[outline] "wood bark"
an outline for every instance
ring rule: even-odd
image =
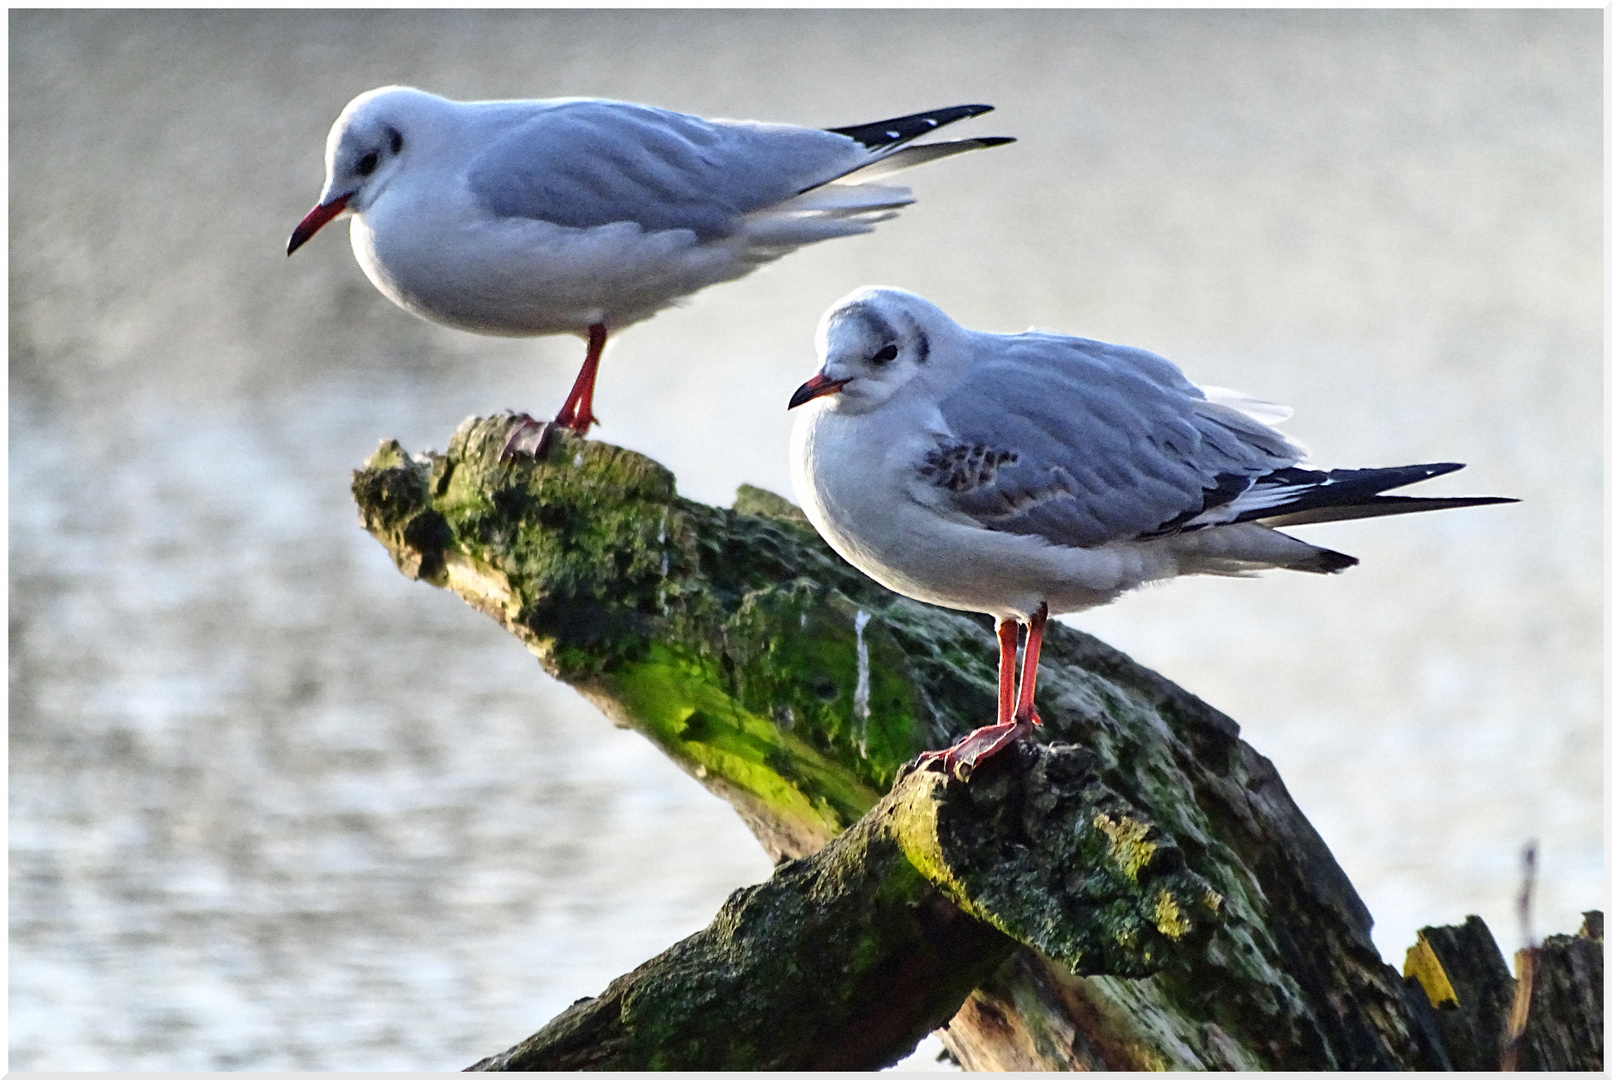
[[[704,1005],[642,968],[486,1066],[757,1067],[812,1061],[863,1068],[921,1035],[959,983],[978,981],[941,1032],[950,1052],[970,1068],[1448,1068],[1454,1063],[1431,995],[1377,956],[1365,907],[1266,759],[1240,740],[1234,721],[1089,636],[1051,623],[1043,646],[1039,700],[1045,741],[1071,744],[1051,758],[1081,763],[1075,817],[1058,819],[1049,795],[1006,798],[984,841],[914,846],[876,842],[903,764],[993,716],[995,640],[988,619],[921,605],[886,591],[838,559],[784,499],[746,488],[731,511],[679,498],[671,474],[637,453],[560,434],[541,460],[497,461],[509,418],[467,419],[443,453],[414,456],[386,442],[353,478],[363,521],[407,575],[454,591],[524,641],[550,673],[576,687],[617,724],[635,728],[736,809],[781,868],[770,883],[735,895],[712,926],[645,967],[692,973]],[[1002,935],[1000,964],[962,946],[945,991],[893,1005],[859,971],[916,972],[914,954],[947,968],[946,949],[930,946],[947,906]],[[791,997],[793,982],[735,962],[735,927],[750,926],[777,956],[791,935],[763,933],[765,925],[817,927],[801,945],[839,984],[814,1006]],[[935,792],[922,805],[972,805],[1047,755],[1026,752]],[[765,1056],[758,1035],[769,1023],[842,1048],[840,1057]],[[893,880],[932,924],[853,914]],[[845,861],[828,843],[855,826],[856,875],[824,868]],[[653,999],[694,1026],[658,1028],[635,1008]],[[696,973],[722,971],[747,993],[716,992]],[[1183,874],[1161,904],[1154,884]],[[775,991],[770,1005],[745,996],[763,985]],[[1574,1001],[1583,980],[1576,976],[1557,996]],[[762,909],[788,915],[745,922]]]
[[[1516,999],[1519,988],[1485,923],[1475,915],[1458,927],[1423,928],[1406,958],[1407,983],[1415,983],[1433,1006],[1435,1020],[1454,1069],[1465,1071],[1495,1071],[1501,1069],[1510,1013],[1525,1006],[1527,1020],[1518,1049],[1516,1068],[1521,1071],[1601,1071],[1603,1067],[1604,938],[1602,912],[1587,912],[1577,935],[1553,935],[1532,952],[1532,985],[1526,1005]],[[1517,960],[1520,971],[1527,950],[1519,950]]]
[[[1136,977],[1188,965],[1213,935],[1220,898],[1183,863],[1175,846],[1099,780],[1091,753],[1062,744],[1014,749],[968,784],[949,778],[935,768],[910,770],[873,809],[814,856],[785,862],[767,883],[735,892],[710,926],[611,984],[599,998],[582,1000],[525,1042],[474,1067],[481,1070],[616,1068],[719,1069],[875,1069],[906,1057],[921,1037],[953,1016],[975,986],[1025,942],[1075,969]]]

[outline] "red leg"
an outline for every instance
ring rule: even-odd
[[[1023,670],[1019,685],[1018,705],[1013,717],[1020,723],[1029,722],[1039,725],[1040,721],[1034,710],[1034,699],[1039,655],[1044,629],[1048,616],[1047,604],[1043,602],[1030,620],[1028,637],[1025,646]]]
[[[963,779],[982,761],[987,759],[1040,723],[1033,709],[1033,689],[1041,636],[1047,617],[1047,609],[1044,602],[1030,621],[1030,634],[1026,644],[1025,669],[1019,685],[1019,707],[1014,712],[1014,672],[1018,640],[1018,625],[1016,621],[1003,621],[998,623],[999,663],[999,703],[998,722],[976,730],[945,751],[930,751],[920,755],[920,762],[939,758],[944,768]]]
[[[1003,620],[998,622],[997,633],[999,648],[999,682],[997,723],[1002,724],[1011,722],[1013,717],[1015,684],[1015,674],[1019,634],[1019,625],[1016,620]]]
[[[597,372],[607,334],[605,326],[601,323],[590,325],[587,352],[584,363],[565,402],[553,423],[570,428],[583,436],[597,421],[592,411],[592,401]]]
[[[600,322],[589,327],[588,348],[584,363],[560,411],[553,421],[538,421],[524,413],[517,415],[500,452],[499,461],[506,461],[523,452],[535,458],[543,457],[554,426],[568,427],[583,437],[597,420],[592,411],[592,399],[597,372],[607,334],[605,326]]]

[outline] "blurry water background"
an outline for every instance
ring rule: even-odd
[[[728,891],[766,876],[769,863],[726,806],[544,674],[513,638],[451,596],[402,578],[356,523],[347,477],[382,437],[439,449],[465,414],[558,405],[582,355],[578,339],[489,340],[431,326],[391,306],[361,276],[338,226],[287,261],[285,237],[319,192],[326,129],[353,94],[394,81],[464,98],[600,95],[719,115],[833,126],[974,100],[999,107],[965,129],[1022,141],[909,173],[920,202],[872,235],[818,245],[620,335],[605,358],[595,434],[665,462],[689,496],[726,505],[741,481],[787,493],[785,400],[813,367],[812,328],[827,304],[863,283],[902,285],[979,329],[1050,328],[1153,348],[1199,379],[1295,406],[1289,427],[1328,466],[1467,461],[1426,493],[1508,493],[1522,505],[1310,528],[1304,535],[1362,558],[1345,576],[1177,581],[1073,620],[1229,713],[1279,770],[1375,913],[1378,947],[1397,963],[1419,927],[1482,914],[1508,953],[1520,943],[1513,901],[1523,840],[1542,841],[1541,931],[1569,932],[1602,897],[1602,94],[1601,11],[1346,11],[11,12],[10,17],[10,1064],[17,1069],[455,1068],[520,1040],[568,1004],[706,923]]]

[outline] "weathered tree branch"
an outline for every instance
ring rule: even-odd
[[[1509,1013],[1514,1008],[1517,986],[1486,924],[1472,915],[1459,927],[1424,928],[1407,954],[1405,973],[1421,987],[1436,1011],[1434,1016],[1454,1068],[1463,1071],[1495,1071],[1501,1067]],[[1604,955],[1602,913],[1588,911],[1577,936],[1552,935],[1535,951],[1533,985],[1516,1066],[1521,1071],[1601,1071],[1604,1057],[1603,1013]]]
[[[785,985],[771,975],[742,976],[735,927],[777,951],[822,898],[823,930],[850,927],[834,949],[883,957],[891,971],[946,950],[913,945],[931,940],[945,907],[926,888],[1024,943],[970,994],[941,1037],[967,1067],[1446,1068],[1451,1063],[1429,998],[1380,960],[1369,938],[1370,916],[1269,763],[1240,740],[1230,719],[1086,635],[1048,626],[1038,698],[1047,736],[1075,744],[1089,788],[1130,809],[1052,831],[1076,846],[1051,856],[1036,833],[1037,810],[995,821],[990,838],[975,847],[945,847],[945,860],[916,857],[874,839],[890,820],[881,797],[920,749],[937,748],[991,716],[994,708],[994,639],[985,620],[892,595],[842,563],[783,499],[746,489],[732,511],[680,499],[666,470],[638,454],[562,435],[542,461],[497,462],[508,419],[465,422],[444,454],[410,458],[396,443],[384,444],[353,480],[364,523],[409,575],[455,591],[525,641],[547,670],[576,687],[619,725],[634,727],[736,808],[774,858],[805,859],[880,805],[847,841],[865,884],[851,888],[842,850],[785,867],[767,885],[739,892],[712,925],[496,1060],[582,1063],[592,1047],[614,1046],[640,1065],[707,1061],[677,1039],[708,1046],[712,1033],[733,1045],[728,1060],[761,1063],[734,994],[700,999],[733,1015],[661,1027],[636,1009],[652,999],[674,1015],[691,1000],[661,987],[659,971],[726,972],[751,988]],[[839,956],[842,984],[798,1021],[811,1040],[854,1044],[863,1061],[881,1060],[975,974],[985,952],[960,951],[947,989],[897,1005],[866,1006],[861,968]],[[1114,851],[1147,874],[1195,874],[1205,885],[1177,914],[1112,889]],[[856,895],[858,887],[913,897],[938,923],[845,915],[858,906],[830,899],[819,882],[836,882]],[[1127,965],[1123,926],[1155,943],[1148,962]],[[976,803],[996,782],[985,768],[965,786]],[[1016,922],[1001,914],[1009,898],[1031,915]],[[1220,925],[1205,937],[1166,929]],[[811,903],[791,899],[786,887],[806,888]]]
[[[1181,863],[1179,850],[1098,779],[1092,754],[1067,745],[1014,752],[974,783],[964,784],[935,771],[910,771],[877,806],[813,857],[784,864],[767,883],[735,892],[710,926],[613,983],[598,999],[584,999],[516,1048],[477,1064],[476,1069],[872,1069],[892,1064],[954,1014],[976,984],[1026,941],[1075,969],[1138,976],[1188,964],[1210,938],[1220,898]]]

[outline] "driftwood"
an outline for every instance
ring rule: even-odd
[[[1053,623],[1043,647],[1039,704],[1050,746],[1001,755],[964,783],[902,766],[922,750],[944,746],[994,713],[994,638],[987,619],[921,605],[887,592],[840,561],[784,499],[747,488],[731,511],[678,498],[671,474],[637,453],[560,434],[542,460],[497,461],[509,419],[467,420],[444,453],[415,457],[387,442],[353,478],[363,521],[407,575],[454,591],[526,642],[550,673],[577,688],[617,724],[635,728],[736,809],[781,867],[768,883],[735,893],[710,927],[573,1007],[523,1044],[480,1063],[479,1068],[874,1068],[900,1058],[937,1022],[949,1051],[967,1068],[1451,1068],[1450,1004],[1382,962],[1370,940],[1370,915],[1267,761],[1240,740],[1233,721],[1094,639]],[[1583,1016],[1585,951],[1565,983],[1539,978],[1534,1003],[1560,1000],[1561,1032],[1594,1026],[1594,1058],[1600,1059],[1599,979],[1592,1026]],[[1567,1045],[1585,1061],[1586,1036],[1571,1033]]]

